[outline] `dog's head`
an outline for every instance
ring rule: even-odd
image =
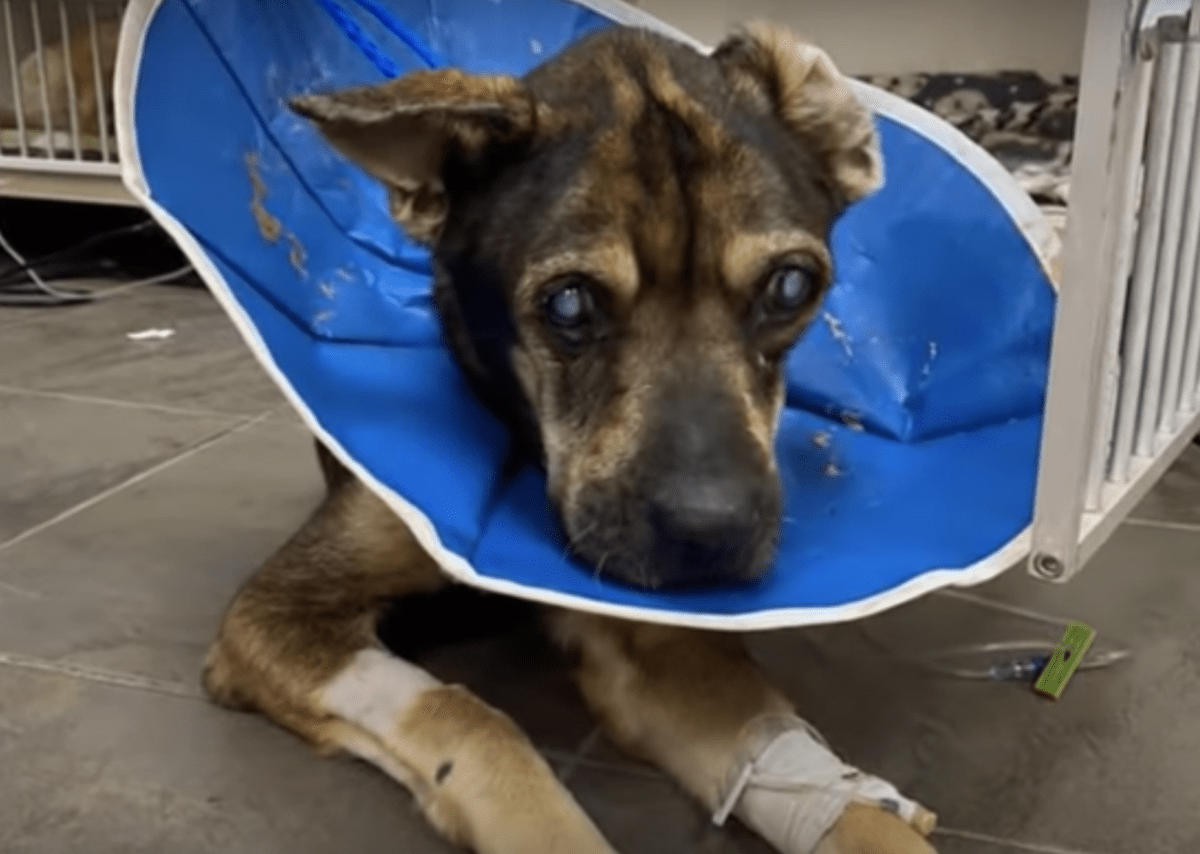
[[[293,108],[315,121],[331,144],[388,187],[393,217],[410,235],[430,247],[436,273],[435,296],[446,337],[476,388],[543,457],[550,492],[575,553],[607,575],[645,588],[754,580],[770,565],[781,520],[781,490],[773,443],[784,396],[783,358],[812,318],[832,276],[827,234],[844,207],[878,187],[882,176],[874,124],[825,53],[778,30],[757,26],[727,39],[710,57],[648,32],[618,28],[590,37],[520,79],[444,70],[415,73],[382,85],[296,98]]]

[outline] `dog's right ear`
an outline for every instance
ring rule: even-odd
[[[872,113],[856,96],[846,79],[823,50],[799,39],[786,29],[758,22],[729,37],[716,48],[712,55],[737,91],[764,109],[773,112],[818,158],[831,185],[838,190],[844,203],[856,201],[879,189],[883,181],[883,163]]]
[[[351,88],[330,93],[299,96],[289,102],[295,112],[313,121],[332,146],[389,188],[391,215],[414,240],[427,244],[435,242],[449,210],[442,172],[450,155],[470,160],[482,156],[493,144],[512,143],[533,136],[537,122],[537,102],[517,79],[505,76],[476,76],[454,69],[416,72],[380,85]]]

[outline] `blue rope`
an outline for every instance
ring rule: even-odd
[[[414,32],[402,23],[387,9],[375,0],[356,0],[357,3],[369,12],[388,30],[400,39],[431,68],[440,68],[448,64],[432,47],[428,45]]]
[[[345,34],[376,67],[385,77],[394,78],[400,75],[400,69],[369,36],[336,0],[315,0],[326,12]],[[402,41],[430,68],[444,67],[447,63],[414,32],[399,21],[394,15],[375,0],[353,0],[369,12],[390,32]]]
[[[394,78],[400,75],[400,69],[392,61],[335,0],[315,0],[329,15],[345,34],[376,67],[385,77]]]

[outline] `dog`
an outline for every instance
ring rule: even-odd
[[[23,58],[18,69],[20,111],[25,127],[30,130],[68,132],[72,131],[72,104],[78,134],[98,137],[101,133],[101,117],[104,116],[105,132],[113,133],[113,105],[112,86],[120,29],[119,18],[99,18],[92,29],[91,25],[78,26],[70,30],[66,39],[48,43],[43,50],[40,64],[36,50]],[[0,111],[0,120],[9,126],[16,126],[16,107]]]
[[[882,165],[874,123],[826,54],[778,28],[756,25],[734,32],[709,55],[643,30],[616,28],[589,36],[522,77],[477,76],[455,69],[416,72],[377,86],[297,96],[290,108],[313,123],[330,145],[385,186],[395,223],[432,253],[435,304],[448,345],[478,396],[506,421],[523,452],[543,466],[550,498],[573,551],[609,579],[649,590],[752,583],[768,573],[781,523],[781,490],[773,443],[784,398],[784,357],[815,315],[833,274],[827,234],[843,210],[881,185]],[[218,704],[264,714],[325,753],[349,753],[376,765],[408,788],[430,822],[447,840],[485,854],[599,854],[613,849],[512,721],[459,686],[443,684],[378,642],[377,624],[393,602],[445,589],[451,583],[397,516],[318,443],[328,494],[310,519],[235,595],[206,658],[203,682]],[[665,770],[706,808],[718,811],[755,738],[794,716],[794,706],[767,679],[733,636],[546,609],[547,628],[573,662],[582,694],[615,744]],[[763,817],[800,794],[758,793],[777,800],[769,810],[736,803],[733,813],[788,854],[929,854],[930,813],[908,820],[873,802],[841,804],[829,830],[802,851],[778,818]]]

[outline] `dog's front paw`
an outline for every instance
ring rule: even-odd
[[[813,727],[793,715],[773,715],[760,718],[749,729],[744,753],[731,772],[713,819],[720,825],[731,812],[768,841],[782,854],[934,854],[934,850],[925,839],[934,829],[937,817],[919,804],[901,794],[892,784],[840,761]]]
[[[851,802],[834,825],[823,838],[813,854],[936,854],[935,850],[917,829],[894,813],[878,807]]]

